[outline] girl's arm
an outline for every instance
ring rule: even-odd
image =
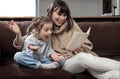
[[[28,47],[28,49],[30,49],[34,51],[37,51],[38,50],[38,46],[37,46],[30,44],[26,47]]]
[[[64,59],[64,56],[63,58],[62,54],[57,53],[53,53],[49,56],[55,61],[60,61]]]

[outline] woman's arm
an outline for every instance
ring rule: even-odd
[[[18,49],[22,49],[25,38],[25,37],[20,36],[22,35],[17,35],[16,33],[16,36],[13,42],[13,46]]]
[[[78,52],[86,52],[90,51],[93,47],[93,45],[91,41],[87,39],[84,43],[84,44],[81,45],[83,46],[76,48],[78,49],[73,50],[75,51]],[[83,32],[77,23],[73,20],[73,24],[74,30],[75,31]]]
[[[19,27],[15,21],[11,20],[10,23],[6,23],[8,28],[13,32],[17,35],[16,36],[13,42],[14,47],[18,49],[21,49],[22,48],[25,37],[22,37],[21,32]]]

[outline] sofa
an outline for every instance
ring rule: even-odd
[[[16,21],[19,26],[23,36],[24,35],[26,34],[26,29],[30,24],[33,17],[0,17],[0,79],[95,79],[95,78],[91,76],[87,70],[86,71],[82,73],[74,74],[74,75],[64,70],[58,68],[54,69],[46,69],[48,70],[42,69],[32,69],[21,65],[15,62],[13,59],[14,54],[18,51],[21,51],[14,48],[13,43],[13,39],[15,38],[15,34],[7,28],[5,22],[9,22],[12,20]],[[106,57],[111,58],[116,60],[120,60],[120,22],[120,17],[118,16],[109,16],[105,17],[101,16],[102,17],[73,17],[73,18],[78,24],[83,31],[84,32],[86,32],[89,27],[92,27],[90,34],[88,38],[93,44],[94,46],[92,50],[102,57]]]

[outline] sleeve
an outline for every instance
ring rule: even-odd
[[[21,50],[23,46],[25,40],[27,36],[23,36],[25,37],[21,37],[17,38],[17,36],[13,41],[13,46],[19,50]],[[19,39],[18,42],[18,44],[16,44],[17,39]]]
[[[92,50],[93,46],[92,42],[91,42],[87,39],[85,43],[83,44],[84,50],[84,52],[88,52],[88,51]]]
[[[35,39],[32,38],[30,39],[25,40],[24,45],[27,49],[28,44],[29,45],[38,46],[35,40]]]
[[[29,36],[24,42],[23,50],[28,53],[31,54],[35,52],[36,52],[38,51],[34,51],[28,48],[28,45],[38,46],[35,44],[37,44],[35,40],[36,39],[30,38],[29,40]]]

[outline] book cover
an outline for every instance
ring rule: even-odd
[[[68,50],[72,51],[81,46],[81,44],[83,44],[87,39],[89,35],[91,28],[90,26],[86,33],[82,32],[75,31],[71,39],[66,47],[66,50]]]

